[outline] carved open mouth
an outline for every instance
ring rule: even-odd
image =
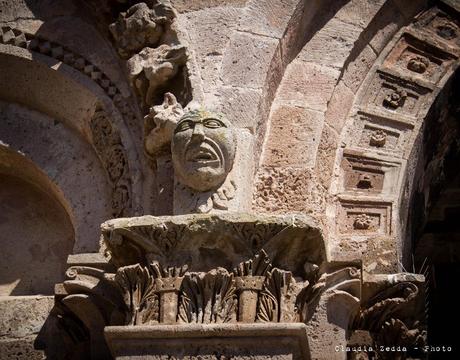
[[[199,163],[203,163],[207,164],[212,163],[218,161],[218,157],[216,153],[212,150],[202,146],[201,146],[197,149],[192,149],[186,153],[186,160],[190,162]]]

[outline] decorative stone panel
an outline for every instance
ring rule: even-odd
[[[403,116],[416,118],[425,107],[426,99],[431,90],[427,87],[420,86],[414,82],[406,80],[389,72],[377,71],[364,96],[361,104],[370,111],[383,113],[389,116],[396,115],[399,117]]]
[[[109,181],[112,187],[112,213],[114,217],[119,217],[130,212],[132,205],[132,194],[131,183],[129,177],[130,173],[125,149],[122,143],[119,133],[110,120],[107,114],[101,106],[98,106],[89,124],[91,132],[92,143],[107,173]]]
[[[341,200],[337,216],[338,221],[337,224],[340,235],[357,236],[382,235],[391,235],[391,203],[372,201],[365,201]]]
[[[448,43],[453,46],[460,46],[460,21],[454,18],[447,12],[436,7],[429,10],[419,17],[419,19],[415,22],[414,27],[419,30],[428,32],[433,35],[438,39]]]
[[[408,122],[404,122],[396,121],[379,116],[365,113],[357,113],[352,133],[357,135],[350,138],[352,141],[351,145],[361,148],[376,151],[374,152],[403,157],[409,144],[411,133],[414,125]]]
[[[382,194],[393,196],[396,187],[397,187],[400,164],[382,159],[366,157],[359,152],[348,150],[344,154],[342,162],[343,173],[342,176],[342,190],[348,193]]]
[[[404,75],[425,80],[431,83],[437,83],[446,73],[457,57],[445,51],[428,43],[424,42],[405,32],[384,62],[384,66],[388,68],[393,68],[400,72]]]

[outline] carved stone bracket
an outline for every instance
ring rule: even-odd
[[[179,73],[180,68],[185,65],[187,58],[185,46],[179,45],[173,24],[175,16],[173,8],[167,3],[163,1],[152,1],[147,5],[144,1],[133,5],[125,12],[120,13],[118,19],[113,23],[109,27],[119,54],[126,62],[127,73],[132,88],[137,97],[145,116],[149,111],[150,107],[156,103],[159,90],[167,88],[167,84]]]
[[[370,285],[378,290],[371,290],[367,300],[364,300],[360,311],[357,315],[352,326],[353,329],[368,330],[375,344],[375,348],[380,359],[405,359],[408,353],[416,354],[421,352],[426,342],[426,334],[424,320],[424,279],[422,275],[401,274],[394,277],[396,281],[377,281]],[[392,352],[379,350],[388,347],[399,347],[402,351]]]

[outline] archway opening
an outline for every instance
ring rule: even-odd
[[[62,281],[66,266],[67,255],[72,251],[74,233],[72,224],[62,206],[48,194],[32,184],[18,177],[0,173],[0,231],[2,235],[0,259],[0,295],[6,295],[53,294],[54,284]]]
[[[429,359],[458,359],[460,351],[456,334],[449,329],[460,320],[460,310],[456,304],[456,299],[453,295],[453,285],[460,275],[460,152],[460,108],[458,102],[460,94],[460,75],[458,71],[441,92],[424,123],[424,127],[419,140],[417,159],[417,169],[414,175],[413,191],[409,205],[408,223],[410,236],[406,238],[406,250],[410,247],[412,251],[406,251],[405,264],[412,263],[412,270],[423,273],[427,276],[427,292],[426,296],[428,333],[428,344],[436,347],[451,346],[452,352],[437,351],[429,353]]]
[[[65,273],[67,257],[71,252],[74,244],[75,232],[71,214],[60,189],[55,186],[47,176],[23,155],[5,146],[0,143],[0,245],[2,250],[0,254],[0,296],[42,294],[51,296],[54,292],[54,284],[62,281]]]

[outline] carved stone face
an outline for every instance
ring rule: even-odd
[[[172,142],[172,158],[176,176],[179,182],[197,191],[203,192],[218,188],[224,181],[232,167],[235,154],[235,142],[232,128],[229,122],[222,117],[203,110],[195,110],[187,113],[180,119],[174,131]]]

